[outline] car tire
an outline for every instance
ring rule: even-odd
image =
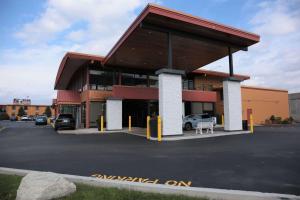
[[[186,123],[185,126],[185,130],[190,131],[192,128],[192,124],[190,123]]]
[[[58,129],[58,127],[53,128],[55,129],[56,132]]]

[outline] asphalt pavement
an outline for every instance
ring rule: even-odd
[[[0,132],[0,167],[6,167],[46,171],[87,176],[94,174],[133,177],[139,177],[151,179],[159,179],[160,183],[168,180],[191,181],[190,186],[267,192],[293,194],[300,195],[300,125],[277,127],[255,127],[255,134],[236,135],[220,137],[179,141],[172,141],[159,143],[155,141],[148,141],[141,137],[120,133],[89,135],[61,135],[54,131],[51,126],[36,126],[31,122],[20,122],[0,121],[0,126],[7,127]]]

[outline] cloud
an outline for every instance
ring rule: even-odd
[[[136,17],[140,10],[150,1],[146,0],[75,0],[48,0],[44,6],[44,10],[37,16],[33,20],[26,23],[18,30],[14,34],[17,41],[21,44],[19,48],[0,49],[0,72],[1,76],[0,83],[0,95],[1,103],[11,103],[13,97],[24,97],[29,96],[33,103],[50,103],[55,94],[53,89],[55,77],[61,60],[66,51],[76,51],[101,55],[105,55],[109,51],[126,29]]]
[[[289,92],[300,92],[300,83],[298,79],[300,72],[300,19],[300,5],[299,1],[284,1],[278,0],[276,1],[266,1],[257,5],[257,12],[253,14],[253,15],[249,22],[251,27],[251,31],[260,35],[261,39],[260,43],[250,47],[248,52],[239,52],[234,55],[234,68],[237,73],[247,74],[251,76],[251,80],[245,82],[246,84],[259,86],[280,88],[289,90]],[[226,71],[228,72],[228,57],[205,67],[211,69]]]

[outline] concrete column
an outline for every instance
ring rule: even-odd
[[[242,130],[242,108],[241,91],[240,80],[234,79],[235,78],[231,78],[223,81],[224,109],[224,130],[227,131],[235,131]]]
[[[106,130],[121,130],[122,128],[122,100],[120,99],[116,99],[110,98],[112,99],[107,99],[106,104]]]
[[[159,114],[162,120],[162,136],[175,135],[179,135],[183,134],[182,129],[182,75],[184,75],[184,71],[179,70],[167,69],[161,69],[156,72],[159,76]]]
[[[185,117],[185,102],[182,102],[182,116]]]

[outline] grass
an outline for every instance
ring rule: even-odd
[[[12,175],[1,175],[0,173],[0,199],[3,200],[12,200],[16,199],[16,193],[19,185],[22,178],[23,177]]]
[[[205,200],[205,198],[195,198],[183,196],[171,195],[165,195],[152,193],[148,193],[112,188],[106,188],[96,187],[80,184],[76,184],[77,187],[77,191],[69,196],[63,198],[59,198],[59,200],[118,200],[136,200],[140,199],[147,200]],[[0,175],[0,200],[14,200],[16,197],[16,193],[22,177],[11,175]]]

